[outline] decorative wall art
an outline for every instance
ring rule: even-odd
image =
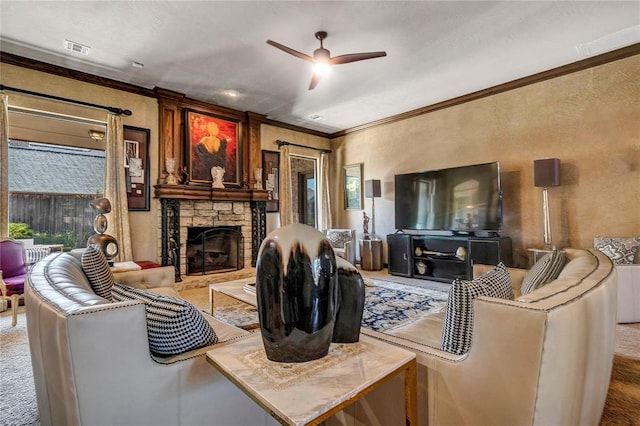
[[[262,165],[263,175],[262,179],[264,183],[265,188],[268,192],[268,200],[266,204],[266,212],[279,212],[279,160],[280,154],[276,151],[272,151],[262,150]]]
[[[223,183],[225,187],[232,186],[239,187],[241,183],[242,173],[241,169],[242,149],[240,122],[186,110],[186,134],[188,162],[191,182],[212,182],[212,176],[211,171],[212,167],[221,167],[225,169]]]
[[[149,162],[149,146],[150,130],[142,128],[128,126],[124,126],[123,130],[124,134],[125,170],[125,175],[127,182],[128,211],[150,211],[150,198],[149,181],[150,177]]]
[[[345,166],[343,170],[344,192],[344,197],[345,209],[362,209],[362,170],[363,166],[362,162],[357,164],[349,165]]]

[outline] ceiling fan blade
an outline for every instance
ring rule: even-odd
[[[319,81],[320,77],[317,73],[313,73],[312,76],[310,84],[308,90],[313,90],[317,85]]]
[[[267,40],[267,43],[281,50],[299,58],[312,62],[314,61],[312,57],[310,56],[295,50],[276,42],[271,40]]]
[[[358,61],[386,56],[386,52],[381,51],[379,52],[374,52],[360,53],[340,55],[330,59],[330,64],[333,65],[343,64]]]

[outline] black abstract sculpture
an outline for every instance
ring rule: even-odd
[[[336,343],[354,343],[359,341],[360,330],[363,316],[365,301],[365,285],[362,277],[355,266],[340,257],[336,257],[338,272],[338,308],[332,341]]]
[[[336,259],[330,244],[322,233],[306,225],[295,223],[277,229],[269,234],[261,245],[256,266],[256,293],[259,319],[263,342],[268,360],[280,362],[303,362],[318,359],[325,356],[328,352],[332,339],[337,308],[338,292]]]
[[[259,250],[256,267],[256,291],[259,319],[263,342],[268,359],[278,362],[303,362],[321,358],[327,354],[331,343],[353,343],[359,340],[365,300],[365,288],[363,279],[355,267],[344,259],[335,256],[331,245],[324,234],[309,226],[296,223],[275,230],[266,237]]]

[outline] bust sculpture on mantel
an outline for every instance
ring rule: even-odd
[[[224,188],[223,180],[225,172],[225,169],[219,166],[215,166],[211,168],[211,175],[213,180],[212,183],[212,188]]]

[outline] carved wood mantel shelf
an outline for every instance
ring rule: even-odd
[[[268,201],[268,193],[266,190],[237,188],[214,188],[204,185],[171,185],[161,184],[154,186],[155,190],[155,197],[162,199],[204,200],[223,201],[245,201],[249,202],[258,201]]]

